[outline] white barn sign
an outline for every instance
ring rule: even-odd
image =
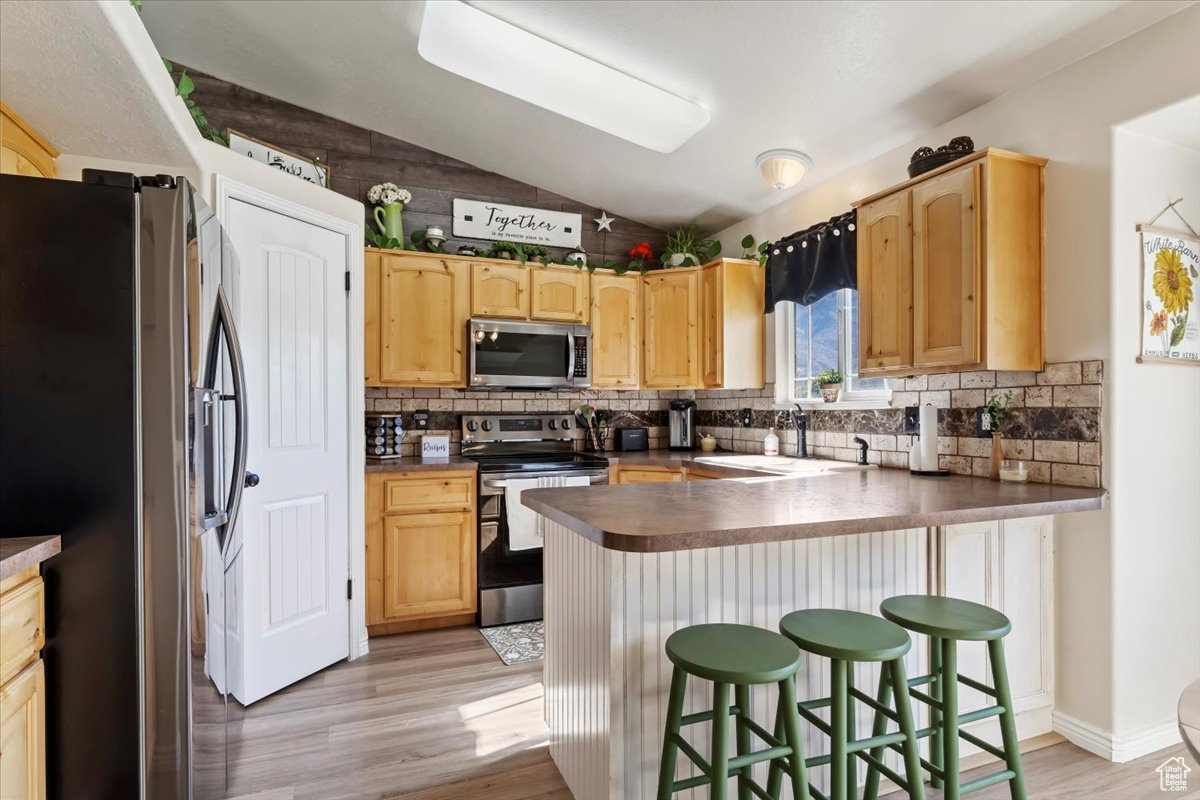
[[[562,212],[455,198],[453,202],[453,236],[465,238],[528,243],[554,247],[576,248],[581,245],[582,214]]]

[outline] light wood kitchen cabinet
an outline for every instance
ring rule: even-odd
[[[45,730],[45,687],[44,664],[39,654],[45,642],[44,585],[36,566],[11,576],[0,583],[0,799],[39,800],[46,796]]]
[[[700,267],[700,346],[700,388],[752,389],[764,387],[764,284],[765,276],[763,268],[755,261],[722,259]]]
[[[587,272],[572,266],[539,265],[529,267],[530,295],[529,315],[532,320],[586,324],[589,318],[591,288]]]
[[[592,341],[591,345],[592,387],[608,389],[635,389],[639,387],[641,353],[641,342],[639,326],[641,276],[598,271],[590,275]]]
[[[678,467],[652,465],[631,467],[618,465],[610,468],[609,473],[609,484],[632,484],[649,483],[682,482],[684,477],[682,468]]]
[[[858,202],[858,227],[860,374],[865,377],[983,369],[1039,371],[1044,367],[1044,332],[1043,175],[1046,159],[990,148]]]
[[[60,152],[12,109],[0,100],[0,173],[13,174],[35,177],[52,178],[58,176],[55,161]]]
[[[477,262],[471,265],[471,316],[501,318],[528,319],[530,315],[530,268],[521,263]]]
[[[912,365],[912,247],[911,198],[908,193],[900,192],[859,207],[857,218],[858,240],[857,255],[860,344],[859,363],[861,369],[890,369]]]
[[[700,384],[699,343],[699,268],[658,271],[644,275],[642,290],[643,387],[649,389],[693,388]]]
[[[466,378],[465,349],[466,326],[470,307],[470,266],[468,262],[433,254],[413,254],[367,249],[365,263],[365,371],[367,386],[464,386]]]
[[[367,474],[366,525],[367,616],[368,632],[375,635],[471,622],[476,608],[476,474],[472,471],[372,473]]]

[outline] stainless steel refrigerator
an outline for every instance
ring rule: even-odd
[[[237,554],[236,522],[243,486],[255,480],[246,470],[244,374],[227,295],[236,282],[236,267],[216,219],[186,180],[86,170],[82,183],[0,175],[0,516],[4,521],[0,536],[61,534],[63,552],[46,563],[47,792],[64,800],[225,797],[230,709],[224,689],[225,577]]]

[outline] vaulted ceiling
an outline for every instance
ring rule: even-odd
[[[1054,71],[1191,4],[1182,0],[983,0],[979,2],[737,2],[529,0],[473,0],[477,8],[709,109],[713,121],[674,153],[658,154],[438,69],[420,58],[416,43],[425,3],[392,1],[144,0],[144,20],[162,55],[244,86],[640,221],[659,225],[697,217],[709,229],[719,228],[771,206],[787,196],[765,186],[753,163],[759,151],[785,146],[811,154],[816,165],[795,192],[896,146],[979,105]]]

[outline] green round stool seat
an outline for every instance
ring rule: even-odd
[[[869,614],[839,609],[807,609],[790,613],[783,617],[779,625],[781,632],[807,652],[838,660],[864,662],[891,661],[907,653],[912,645],[908,633],[896,624]]]
[[[1011,631],[1011,622],[1003,613],[984,605],[956,598],[924,595],[904,595],[889,598],[883,601],[879,609],[884,617],[908,629],[930,636],[954,640],[987,641],[1000,639]]]
[[[799,669],[801,657],[799,648],[780,634],[752,626],[719,623],[695,625],[679,630],[669,636],[665,645],[667,656],[673,664],[698,677],[718,683],[745,684],[776,683],[795,674]]]

